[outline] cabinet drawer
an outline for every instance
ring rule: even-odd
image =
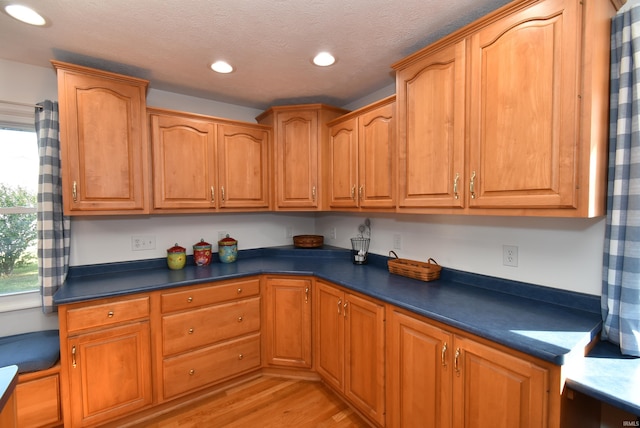
[[[197,310],[162,316],[163,344],[163,355],[169,355],[207,345],[223,340],[249,333],[260,329],[260,296],[249,299],[202,308]]]
[[[164,399],[201,387],[206,386],[213,383],[256,368],[260,367],[260,333],[251,336],[223,343],[176,357],[165,359],[163,363],[163,373]]]
[[[69,309],[66,314],[67,324],[67,331],[71,333],[76,331],[105,326],[149,317],[149,296],[123,300],[118,300],[110,301],[105,303]]]
[[[16,387],[17,413],[17,418],[18,426],[23,428],[40,427],[48,425],[56,425],[61,422],[61,409],[60,396],[59,373],[53,375],[24,382],[19,383]]]
[[[175,292],[166,293],[161,296],[161,305],[163,313],[194,308],[217,303],[235,299],[258,295],[260,290],[260,282],[259,278],[252,278],[247,280],[229,282],[217,284],[213,283],[198,287],[191,287],[187,289]]]

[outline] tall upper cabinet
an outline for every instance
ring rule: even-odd
[[[398,111],[398,212],[406,212],[589,217],[603,215],[605,208],[608,110],[609,40],[610,17],[617,11],[611,0],[596,0],[585,2],[578,0],[525,0],[513,2],[395,64]]]
[[[145,102],[148,81],[56,61],[51,62],[57,70],[58,82],[64,213],[69,215],[140,214],[149,212],[149,201],[147,188],[148,160]]]
[[[372,209],[395,209],[395,123],[394,119],[395,109],[395,96],[391,96],[338,118],[328,124],[330,135],[329,143],[325,150],[325,167],[327,171],[325,185],[328,196],[328,204],[331,209],[351,209],[355,208]]]
[[[272,126],[274,130],[274,170],[275,210],[317,210],[323,208],[322,193],[322,168],[321,149],[328,143],[329,135],[326,123],[335,118],[349,111],[321,104],[297,105],[271,107],[256,118],[259,123]]]

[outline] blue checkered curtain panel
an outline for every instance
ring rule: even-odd
[[[38,140],[39,166],[38,204],[37,211],[39,278],[41,289],[43,313],[55,312],[56,308],[53,303],[53,295],[65,280],[68,268],[70,249],[70,221],[68,217],[63,216],[59,130],[58,102],[47,101],[41,103],[42,108],[36,108],[35,117],[35,126]]]
[[[640,2],[634,0],[627,3],[612,20],[611,37],[610,124],[609,142],[608,199],[603,268],[603,284],[601,302],[603,321],[602,337],[620,346],[621,353],[640,357],[640,128]]]

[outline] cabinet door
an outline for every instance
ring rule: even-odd
[[[329,191],[329,203],[332,208],[358,208],[358,137],[357,118],[351,118],[331,127],[330,134],[329,152],[330,152],[328,181]]]
[[[464,199],[465,131],[465,40],[438,51],[408,67],[398,71],[396,79],[398,142],[398,207],[403,208],[444,207],[464,207]]]
[[[277,206],[284,208],[318,208],[319,181],[318,160],[319,147],[318,136],[318,112],[314,110],[301,110],[292,112],[278,112],[276,122],[276,169],[275,173],[276,183]]]
[[[455,348],[458,355],[454,357],[453,394],[454,427],[493,427],[498,428],[519,427],[524,428],[547,427],[549,375],[547,370],[514,356],[466,338],[455,337]]]
[[[548,0],[502,19],[474,34],[470,40],[471,80],[469,180],[474,180],[469,202],[470,207],[500,207],[563,208],[576,206],[576,164],[578,137],[579,93],[578,66],[580,62],[580,2],[569,0]]]
[[[195,208],[216,209],[216,169],[215,128],[212,122],[183,117],[158,114],[150,114],[153,161],[153,188],[154,202],[153,207],[157,209],[176,208]]]
[[[351,294],[347,294],[343,313],[346,324],[345,331],[345,360],[346,368],[344,393],[348,399],[370,418],[380,424],[384,426],[385,410],[385,356],[384,307],[378,304]]]
[[[152,402],[150,340],[149,323],[145,321],[124,326],[111,328],[69,338],[67,345],[70,392],[71,426],[89,426],[125,415],[144,407]]]
[[[395,182],[395,166],[393,153],[395,146],[395,133],[394,118],[395,102],[381,107],[373,111],[362,114],[358,119],[358,140],[359,144],[358,169],[359,182],[358,193],[360,208],[393,208],[395,204],[395,192],[394,188]]]
[[[306,368],[311,368],[311,280],[307,279],[279,278],[268,278],[266,282],[265,304],[266,308],[266,325],[265,329],[266,335],[266,363],[279,366]]]
[[[453,346],[451,335],[445,331],[415,318],[392,310],[389,321],[388,352],[389,359],[387,363],[388,376],[387,381],[388,413],[387,426],[399,428],[424,427],[451,427],[451,382]]]
[[[60,63],[54,63],[58,69],[58,82],[60,106],[60,130],[62,165],[64,210],[66,214],[101,214],[116,213],[131,214],[148,212],[147,182],[148,160],[145,106],[146,82],[117,75],[110,79],[108,73],[94,73],[88,69],[76,71]]]
[[[343,391],[345,362],[344,355],[344,328],[345,324],[344,317],[344,294],[334,287],[321,282],[316,282],[315,313],[315,337],[314,358],[316,362],[316,369],[326,382],[330,384],[339,391]]]
[[[219,202],[219,208],[236,208],[269,209],[269,192],[269,132],[263,128],[255,128],[247,126],[226,124],[217,124],[217,140],[219,163],[219,183],[220,187]]]

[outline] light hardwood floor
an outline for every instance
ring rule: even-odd
[[[268,376],[258,378],[225,390],[205,399],[164,415],[145,421],[141,426],[153,428],[217,428],[221,427],[228,428],[251,427],[261,428],[314,427],[332,428],[359,427],[369,427],[367,423],[328,388],[320,382],[294,379],[286,379]]]

